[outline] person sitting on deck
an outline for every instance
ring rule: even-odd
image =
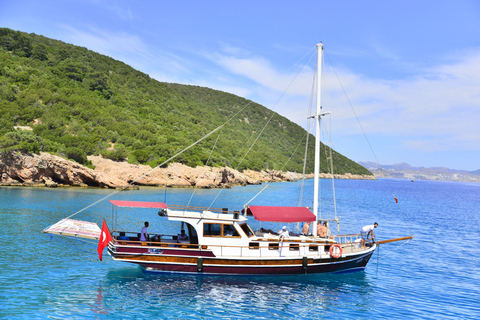
[[[361,235],[361,248],[364,249],[365,241],[367,241],[369,240],[369,236],[371,236],[372,241],[373,240],[375,239],[375,235],[373,233],[374,228],[378,227],[378,223],[376,221],[373,225],[369,225],[365,226],[362,228],[360,233]]]
[[[147,241],[149,239],[148,232],[147,228],[149,227],[149,222],[145,222],[144,225],[144,227],[142,227],[140,238],[140,241]]]
[[[283,242],[284,239],[289,237],[289,233],[286,226],[283,226],[282,230],[281,230],[277,233],[279,233],[279,242]]]
[[[129,240],[129,237],[125,235],[125,232],[120,232],[120,237],[119,235],[118,240]]]
[[[305,236],[308,236],[310,233],[310,226],[311,222],[306,222],[303,226],[302,230],[302,234]]]
[[[317,235],[322,238],[326,238],[327,236],[327,229],[325,225],[324,226],[320,220],[319,220],[317,224]]]
[[[177,240],[178,243],[184,243],[188,241],[188,235],[184,232],[186,231],[182,229],[181,232],[182,233],[178,235]]]

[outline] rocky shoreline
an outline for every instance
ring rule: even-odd
[[[0,186],[61,187],[71,186],[84,187],[96,187],[126,189],[135,189],[139,186],[163,186],[181,188],[189,188],[193,187],[206,188],[232,187],[238,185],[242,186],[269,182],[294,181],[301,179],[303,174],[292,172],[285,172],[274,170],[259,171],[246,170],[242,172],[226,167],[219,168],[206,166],[193,168],[177,163],[172,163],[166,168],[153,169],[149,166],[130,164],[126,162],[117,162],[97,156],[88,156],[96,169],[89,168],[72,161],[47,153],[33,154],[14,152],[9,153],[0,155]],[[346,174],[333,176],[337,179],[361,179],[376,180],[374,176]],[[321,178],[331,178],[331,174],[321,174]],[[305,178],[312,178],[314,174],[309,174]]]

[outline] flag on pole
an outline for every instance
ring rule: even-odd
[[[100,237],[98,246],[97,251],[99,254],[99,259],[102,260],[102,256],[104,248],[108,246],[109,242],[112,241],[112,238],[105,220],[103,220],[103,223]]]

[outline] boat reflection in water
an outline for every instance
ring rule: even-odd
[[[105,291],[109,293],[104,295],[103,305],[111,306],[118,303],[117,299],[123,299],[133,305],[151,305],[173,318],[185,316],[185,309],[189,312],[188,316],[192,317],[213,314],[219,315],[223,311],[230,318],[245,318],[246,314],[253,314],[257,317],[269,318],[281,314],[281,318],[307,318],[312,310],[326,310],[334,308],[341,302],[342,306],[350,305],[353,310],[368,310],[372,308],[375,300],[370,285],[369,277],[363,272],[345,274],[341,277],[328,274],[320,274],[304,276],[210,276],[144,273],[138,268],[123,268],[109,271],[102,285]]]

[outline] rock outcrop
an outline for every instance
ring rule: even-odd
[[[121,183],[120,179],[112,183],[109,179],[105,179],[95,171],[79,164],[48,153],[32,154],[27,154],[15,152],[11,152],[6,155],[0,156],[0,180],[3,184],[20,185],[43,185],[51,187],[55,187],[60,185],[81,186],[115,187],[115,183]]]
[[[285,172],[273,170],[259,171],[246,170],[242,172],[226,167],[219,168],[206,166],[193,168],[177,163],[172,163],[166,168],[153,169],[145,165],[136,165],[125,162],[117,162],[97,156],[92,156],[88,158],[96,168],[94,170],[76,163],[48,153],[32,154],[26,154],[15,152],[11,152],[6,155],[0,156],[0,183],[4,185],[33,185],[53,187],[62,186],[87,186],[117,188],[130,188],[141,185],[146,186],[191,187],[207,188],[230,187],[236,185],[258,184],[266,182],[295,181],[302,178],[301,174],[290,172]],[[358,179],[376,179],[372,176],[361,176],[348,174],[341,176],[335,175],[335,178]],[[321,178],[331,178],[329,174],[322,174]],[[313,178],[312,173],[305,178]]]

